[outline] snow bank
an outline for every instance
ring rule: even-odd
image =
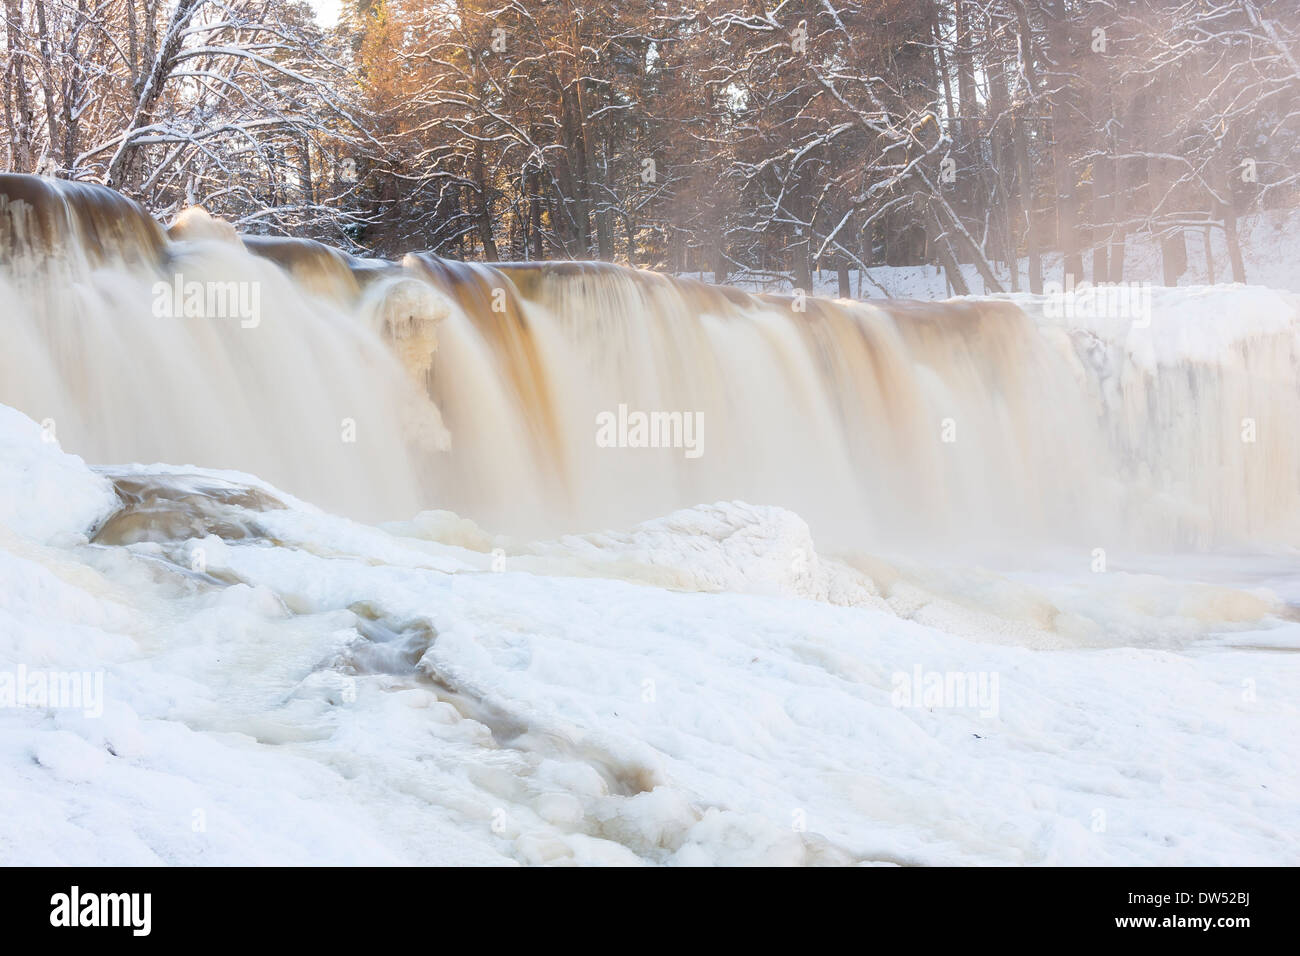
[[[536,546],[530,551],[545,558],[553,572],[567,566],[570,573],[590,573],[680,590],[794,597],[847,605],[881,605],[868,579],[843,564],[818,556],[807,522],[792,512],[775,506],[755,506],[739,502],[718,502],[713,505],[686,509],[638,525],[628,531],[566,536],[555,542]],[[534,562],[522,566],[541,566]]]
[[[0,405],[0,526],[25,537],[47,541],[63,535],[86,533],[117,507],[118,502],[109,482],[91,472],[80,458],[63,452],[57,445],[55,423],[47,421],[43,427],[10,407]]]
[[[1046,309],[1044,297],[1025,295],[1006,296],[1043,325],[1061,329],[1076,335],[1083,333],[1122,350],[1123,356],[1141,370],[1153,372],[1162,367],[1169,369],[1197,364],[1224,363],[1232,351],[1254,340],[1265,341],[1271,336],[1285,337],[1288,347],[1300,342],[1300,296],[1268,288],[1232,285],[1183,288],[1154,287],[1148,290],[1151,314],[1136,317],[1118,309],[1082,310],[1076,314],[1062,314],[1064,303],[1059,302],[1054,309]]]
[[[1242,218],[1238,224],[1248,285],[1300,293],[1300,274],[1295,265],[1300,258],[1300,210],[1270,210]],[[860,280],[857,269],[850,269],[850,290],[856,298],[892,297],[897,299],[942,300],[953,296],[943,269],[934,265],[900,266],[872,266]],[[1231,267],[1222,229],[1210,229],[1209,250],[1214,272],[1208,267],[1205,232],[1186,230],[1187,266],[1177,281],[1182,288],[1231,281]],[[1122,281],[1163,285],[1164,276],[1160,243],[1148,233],[1137,233],[1125,237]],[[789,291],[789,279],[730,277],[727,283],[751,291]],[[838,297],[838,277],[834,270],[814,270],[812,295]],[[1059,251],[1046,251],[1040,259],[1044,280],[1061,280],[1064,259]],[[969,288],[977,294],[987,291],[975,265],[969,262],[960,267]],[[1029,259],[1021,258],[1018,263],[1020,289],[1029,288]],[[1010,271],[1000,264],[995,267],[1003,287],[1010,288]],[[1092,280],[1092,257],[1086,250],[1083,259],[1086,279]],[[685,276],[711,282],[712,273],[689,273]]]
[[[158,489],[120,545],[75,535],[104,520],[114,497],[105,479],[39,442],[39,428],[5,413],[3,487],[37,495],[39,511],[5,504],[0,545],[0,681],[23,672],[79,672],[103,677],[99,706],[0,706],[0,861],[50,864],[423,863],[576,864],[1300,863],[1300,714],[1291,691],[1300,675],[1300,627],[1256,608],[1231,647],[1191,632],[1179,647],[1034,650],[993,633],[993,619],[1018,614],[1039,629],[1057,626],[1042,601],[1081,608],[1099,592],[1088,578],[1035,581],[908,569],[879,560],[848,564],[819,555],[802,519],[784,510],[728,502],[682,511],[630,529],[507,549],[451,516],[430,513],[383,530],[327,515],[250,478],[159,466],[111,470]],[[1149,613],[1180,613],[1172,582]]]

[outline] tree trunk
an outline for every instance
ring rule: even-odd
[[[310,141],[307,136],[302,136],[299,140],[297,148],[297,158],[299,185],[304,202],[311,205],[315,205],[316,197],[310,159]]]
[[[1246,283],[1246,276],[1243,258],[1238,234],[1236,213],[1230,205],[1224,204],[1222,211],[1226,242],[1232,269],[1233,282]]]
[[[1108,221],[1114,223],[1117,213],[1114,203],[1114,188],[1111,174],[1114,168],[1107,157],[1099,157],[1093,163],[1093,177],[1091,193],[1091,212],[1089,218],[1094,225],[1091,236],[1092,252],[1092,280],[1094,284],[1111,281],[1109,277],[1108,250],[1108,242],[1103,236],[1100,223]]]
[[[943,268],[950,288],[955,295],[970,295],[970,290],[951,246],[932,204],[923,198],[925,216],[930,227],[929,232],[932,237],[930,245]]]
[[[41,84],[47,119],[49,151],[49,158],[53,159],[52,155],[59,138],[59,129],[56,106],[54,70],[50,50],[50,34],[47,24],[44,0],[36,0],[35,5],[38,29],[38,46],[42,67]]]
[[[1064,83],[1051,97],[1053,153],[1053,173],[1056,197],[1057,242],[1062,252],[1063,270],[1063,284],[1067,286],[1083,279],[1082,258],[1080,254],[1074,175],[1070,158],[1073,123],[1078,111],[1071,83]],[[1061,0],[1053,0],[1049,34],[1052,57],[1059,69],[1063,68],[1072,74],[1075,58],[1070,45],[1066,14]]]
[[[152,58],[149,72],[140,74],[141,83],[130,121],[123,130],[123,138],[109,164],[106,178],[107,184],[119,189],[123,187],[126,166],[134,151],[133,135],[136,130],[152,122],[152,113],[162,96],[165,84],[172,71],[184,37],[184,31],[204,0],[178,0],[169,18],[162,46]],[[146,54],[151,55],[153,47],[153,30],[149,28],[146,32]]]
[[[491,187],[487,180],[484,158],[481,143],[476,141],[473,157],[474,197],[479,236],[484,252],[484,257],[489,261],[498,261],[500,257],[494,236],[494,227],[491,210]]]
[[[1179,277],[1187,270],[1187,254],[1185,232],[1181,227],[1176,229],[1172,235],[1161,240],[1162,266],[1164,285],[1172,287],[1177,286]]]
[[[21,41],[24,35],[23,31],[21,9],[18,0],[6,0],[6,29],[9,59],[6,88],[6,119],[10,129],[10,146],[11,158],[16,172],[31,172],[33,168],[32,144],[35,122],[33,109],[22,64],[25,52]],[[12,76],[12,82],[16,123],[10,116],[10,105],[8,97],[8,81]]]
[[[542,206],[543,202],[540,171],[536,170],[531,170],[528,175],[529,187],[529,213],[531,224],[530,230],[532,245],[532,258],[539,261],[545,259],[542,230]]]
[[[1043,288],[1042,269],[1034,206],[1034,185],[1026,133],[1023,118],[1017,118],[1013,128],[1019,173],[1021,205],[1025,223],[1025,243],[1028,262],[1030,291],[1034,294],[1042,294]]]
[[[807,293],[811,293],[812,285],[811,266],[808,241],[806,237],[800,237],[791,245],[791,253],[792,259],[791,266],[794,288],[802,290]]]
[[[1010,116],[1006,74],[1000,51],[994,50],[985,63],[988,81],[994,177],[990,199],[996,203],[997,230],[1000,234],[1002,259],[1009,266],[1010,290],[1018,293],[1020,286],[1017,243],[1013,227],[1016,217],[1010,186],[1013,178],[1014,151],[1009,131]],[[991,19],[985,18],[985,44],[993,45],[994,29]]]

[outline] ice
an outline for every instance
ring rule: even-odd
[[[14,506],[7,497],[0,546],[0,669],[102,670],[107,693],[102,718],[63,708],[0,708],[1,858],[5,863],[888,864],[992,863],[1149,864],[1297,863],[1300,801],[1296,631],[1276,593],[1276,563],[1255,588],[1243,558],[1237,585],[1204,583],[1190,558],[1102,576],[1056,564],[1035,574],[919,564],[888,555],[822,555],[802,519],[787,510],[728,502],[684,510],[626,530],[533,543],[496,539],[447,514],[378,528],[330,516],[248,476],[158,467],[106,471],[188,494],[196,528],[117,545],[87,540],[117,504],[108,479],[42,441],[38,425],[4,411],[0,487],[24,494],[56,486],[69,505]],[[899,703],[898,688],[925,673],[996,676],[994,707]],[[248,533],[221,538],[204,527],[236,525]]]
[[[57,443],[57,433],[50,422],[44,427],[10,408],[0,405],[0,528],[25,537],[45,541],[62,535],[80,533],[91,529],[115,509],[118,503],[110,484],[89,471],[80,458],[64,453]]]

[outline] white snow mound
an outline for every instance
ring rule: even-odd
[[[0,525],[18,534],[45,543],[64,535],[85,533],[114,511],[119,503],[110,482],[91,471],[79,457],[63,452],[55,439],[56,433],[53,421],[41,426],[16,410],[0,404]]]
[[[884,606],[868,578],[845,565],[817,554],[808,524],[798,515],[781,507],[752,505],[736,501],[683,509],[637,525],[630,530],[568,536],[536,547],[534,552],[554,561],[573,561],[588,573],[679,590],[802,598],[849,606]]]

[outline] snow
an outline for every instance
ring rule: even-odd
[[[1258,286],[1216,285],[1181,288],[1153,287],[1150,291],[1150,313],[1136,319],[1111,309],[1098,309],[1096,314],[1060,315],[1061,305],[1050,309],[1044,297],[1021,294],[1006,296],[1044,325],[1054,326],[1074,335],[1086,334],[1121,349],[1126,359],[1145,372],[1164,366],[1222,363],[1235,347],[1271,336],[1284,336],[1289,343],[1297,337],[1300,295]]]
[[[882,604],[867,580],[839,562],[818,557],[808,525],[792,512],[773,506],[757,507],[737,502],[718,502],[713,505],[687,509],[637,525],[629,531],[567,536],[556,542],[535,546],[529,551],[544,556],[545,562],[529,562],[525,567],[563,569],[570,574],[595,574],[681,590],[800,597],[840,604]]]
[[[43,541],[69,533],[78,533],[92,527],[114,510],[118,503],[109,483],[88,471],[80,459],[63,453],[57,446],[56,434],[48,423],[45,428],[12,409],[0,404],[0,527],[16,534]]]
[[[1293,690],[1300,675],[1300,633],[1281,596],[1296,585],[1289,555],[1239,558],[1233,575],[1183,558],[1098,576],[1049,565],[1031,572],[923,565],[886,555],[820,555],[803,519],[782,509],[727,501],[678,512],[629,529],[534,543],[500,540],[445,512],[375,528],[326,514],[247,476],[153,465],[92,470],[43,439],[36,423],[0,408],[0,674],[33,669],[103,673],[107,699],[98,718],[73,707],[0,707],[0,862],[51,864],[944,864],[1293,864],[1300,861],[1300,722]],[[110,480],[150,483],[160,493],[121,543],[89,540],[117,506]],[[971,697],[911,695],[932,677],[968,683]]]
[[[1240,219],[1239,228],[1247,284],[1300,294],[1300,275],[1294,267],[1300,256],[1300,210],[1269,210]],[[850,269],[850,290],[853,297],[866,299],[881,298],[943,300],[953,296],[942,269],[936,265],[890,266],[870,266],[860,284],[857,269]],[[1187,267],[1177,280],[1180,287],[1232,282],[1231,268],[1222,229],[1213,229],[1209,240],[1214,263],[1213,274],[1207,266],[1204,231],[1186,230]],[[1122,281],[1163,285],[1163,270],[1159,244],[1144,232],[1127,237]],[[812,293],[819,296],[838,297],[838,279],[834,270],[815,270]],[[732,277],[727,282],[752,291],[789,291],[789,282]],[[1047,251],[1040,257],[1044,281],[1062,281],[1062,257],[1060,252]],[[970,290],[976,295],[989,292],[973,263],[960,267]],[[1029,289],[1028,259],[1018,261],[1020,289]],[[1084,253],[1084,279],[1093,280],[1091,251]],[[999,265],[996,272],[1005,289],[1010,289],[1009,271]],[[712,281],[712,273],[688,273],[692,277]]]

